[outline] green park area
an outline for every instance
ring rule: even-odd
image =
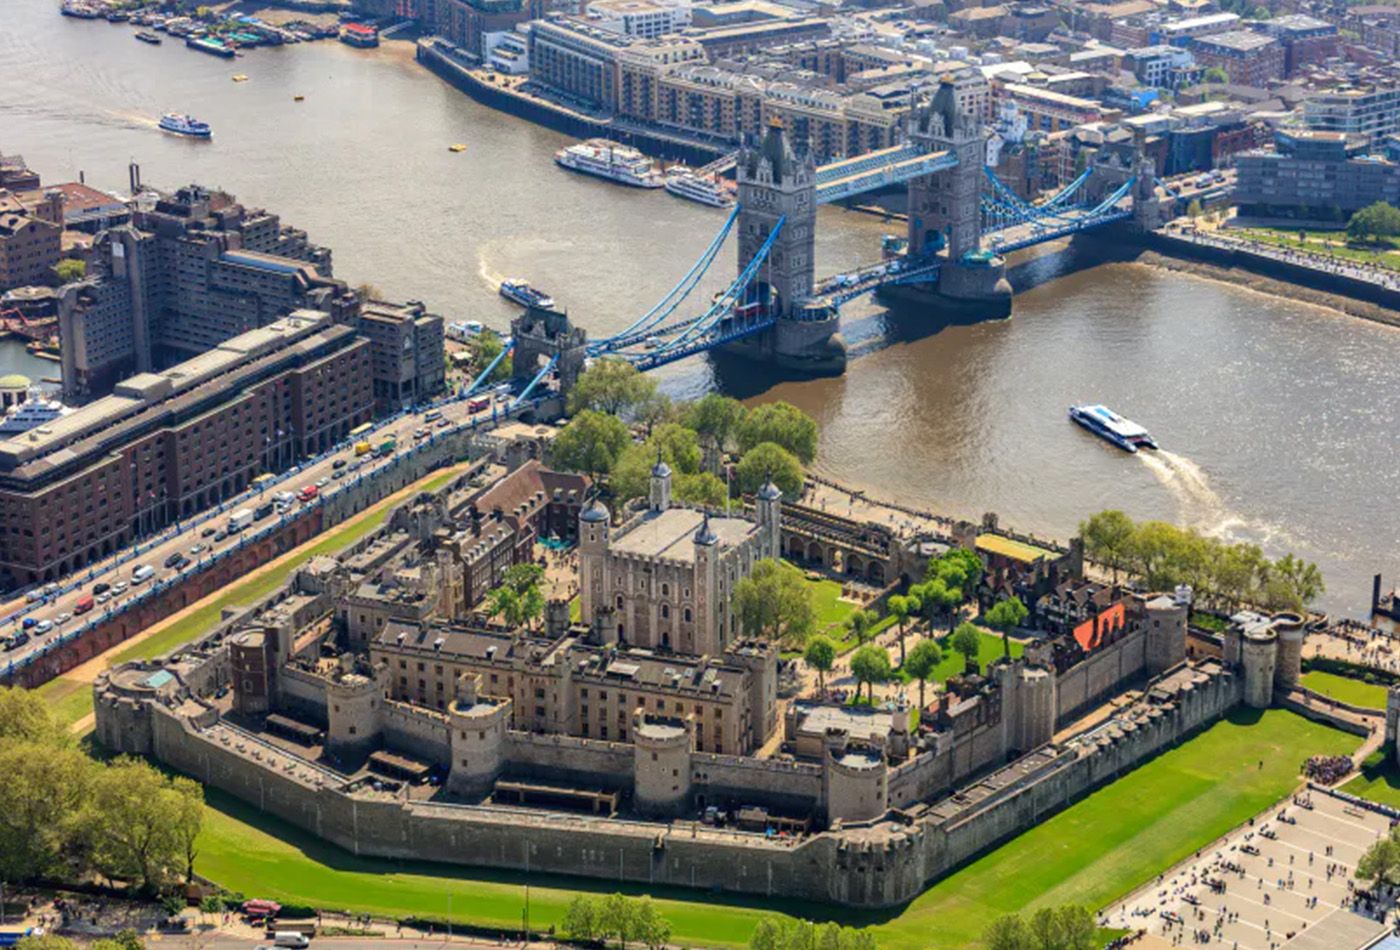
[[[216,625],[225,609],[250,604],[272,593],[295,571],[314,557],[334,553],[354,544],[381,526],[396,506],[392,504],[383,504],[330,529],[317,540],[305,544],[276,568],[231,585],[155,635],[116,651],[110,658],[110,665],[157,657],[206,633]],[[38,689],[60,721],[71,726],[92,712],[92,686],[90,682],[61,675]],[[429,491],[441,487],[458,473],[443,470],[418,484],[418,490]]]
[[[1362,680],[1313,669],[1303,674],[1302,679],[1303,686],[1316,692],[1355,706],[1385,710],[1387,689],[1384,685],[1368,683]]]
[[[742,946],[763,913],[788,913],[872,928],[881,950],[952,950],[975,946],[986,924],[1000,914],[1074,902],[1101,908],[1286,795],[1296,784],[1302,762],[1311,754],[1345,754],[1355,746],[1355,738],[1280,710],[1234,714],[941,881],[900,910],[884,913],[847,911],[834,907],[698,896],[694,892],[623,887],[626,892],[652,891],[678,942],[710,946]],[[393,917],[446,918],[450,895],[453,920],[480,926],[518,927],[524,903],[525,876],[420,863],[357,858],[211,790],[199,851],[198,870],[210,879],[246,895]],[[529,878],[531,927],[548,928],[576,893],[617,890],[617,885],[534,875]]]
[[[1384,238],[1377,244],[1360,245],[1349,241],[1346,231],[1301,231],[1296,229],[1252,227],[1230,230],[1225,233],[1229,236],[1291,250],[1332,257],[1340,260],[1372,266],[1400,269],[1400,249],[1394,239]]]
[[[1394,807],[1400,808],[1400,769],[1386,755],[1383,751],[1378,751],[1366,759],[1357,776],[1342,786],[1342,791],[1373,801]]]

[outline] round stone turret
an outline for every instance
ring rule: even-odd
[[[884,815],[888,810],[888,770],[883,750],[877,745],[845,741],[845,736],[828,734],[823,761],[823,788],[828,822],[869,820]]]
[[[1177,665],[1185,660],[1190,597],[1161,593],[1148,596],[1145,604],[1146,640],[1145,645],[1147,672],[1151,675],[1157,675]]]
[[[466,797],[474,797],[489,791],[505,764],[505,746],[511,710],[511,700],[501,697],[484,697],[479,695],[480,674],[465,673],[458,677],[456,696],[447,709],[449,723],[452,758],[447,785],[448,792]]]
[[[682,813],[689,801],[691,792],[691,755],[694,745],[694,716],[682,718],[650,715],[639,709],[634,713],[633,724],[634,759],[633,804],[640,813],[654,815],[676,815]]]
[[[1272,704],[1278,645],[1278,637],[1272,627],[1254,623],[1243,630],[1241,636],[1241,662],[1244,673],[1244,700],[1246,705],[1255,708],[1267,708]]]
[[[325,747],[327,753],[343,762],[351,762],[364,757],[378,746],[380,738],[379,716],[383,700],[381,688],[372,675],[350,672],[339,674],[327,684],[327,710],[328,724]]]
[[[1273,615],[1272,628],[1278,636],[1277,660],[1274,680],[1276,688],[1287,689],[1297,686],[1300,682],[1302,673],[1301,664],[1305,633],[1305,619],[1302,615],[1292,612],[1284,612]]]

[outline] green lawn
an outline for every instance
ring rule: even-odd
[[[1366,683],[1364,681],[1318,670],[1303,673],[1302,684],[1306,687],[1322,694],[1353,705],[1374,709],[1385,710],[1387,689],[1384,685]]]
[[[882,950],[958,950],[975,945],[987,921],[999,914],[1074,901],[1097,908],[1111,902],[1285,795],[1297,783],[1297,772],[1307,755],[1349,753],[1357,740],[1282,710],[1239,712],[936,884],[904,908],[880,914],[789,902],[773,903],[771,910],[871,927]],[[198,863],[199,872],[233,890],[257,896],[392,917],[414,914],[445,917],[450,893],[454,919],[483,926],[517,926],[523,900],[522,875],[413,863],[357,858],[211,790]],[[741,946],[766,909],[764,902],[666,889],[654,891],[678,941],[711,946]],[[542,928],[559,918],[567,902],[578,890],[611,891],[617,885],[534,875],[530,877],[531,925]]]
[[[387,505],[368,514],[361,514],[342,524],[337,532],[305,546],[278,569],[230,586],[217,596],[159,633],[116,652],[111,658],[111,665],[157,657],[206,633],[217,624],[225,608],[249,604],[271,593],[284,583],[290,574],[314,557],[338,551],[355,543],[382,525],[396,506]],[[91,685],[61,677],[39,688],[41,693],[47,693],[55,713],[64,722],[70,725],[92,712]],[[419,486],[422,491],[437,489],[455,476],[455,472],[445,471],[428,478]]]
[[[944,682],[951,677],[964,672],[965,662],[963,655],[951,649],[947,642],[949,636],[945,634],[937,639],[944,655],[942,662],[935,669],[933,679],[939,682]],[[981,669],[985,672],[988,664],[1004,655],[1005,650],[1001,636],[979,629],[981,640],[978,659]],[[1024,644],[1013,639],[1010,644],[1012,657],[1020,656],[1024,651]],[[911,636],[906,643],[906,649],[912,648],[917,639]]]
[[[1306,231],[1306,242],[1300,242],[1298,229],[1268,228],[1245,228],[1241,229],[1228,229],[1223,233],[1286,249],[1305,251],[1363,264],[1395,269],[1400,267],[1400,254],[1391,241],[1391,247],[1374,249],[1348,246],[1346,231]]]
[[[1354,795],[1394,807],[1400,807],[1400,768],[1387,758],[1384,752],[1378,750],[1364,762],[1358,775],[1343,786],[1342,790]]]

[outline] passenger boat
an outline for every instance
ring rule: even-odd
[[[101,16],[101,12],[95,8],[83,3],[73,2],[63,3],[60,9],[62,15],[75,18],[86,19],[96,19]]]
[[[159,121],[159,126],[162,130],[181,135],[202,138],[209,138],[212,134],[212,129],[208,124],[195,119],[188,115],[173,113],[166,113]]]
[[[459,143],[455,143],[448,146],[449,151],[456,153],[464,152],[467,148],[466,144]]]
[[[305,96],[299,94],[293,96],[294,102],[301,102],[305,100]]]
[[[664,186],[668,193],[713,207],[722,208],[732,207],[735,202],[732,185],[718,177],[702,176],[684,166],[676,166],[668,171]]]
[[[134,34],[137,40],[153,45],[161,45],[162,39],[157,33],[147,30],[142,30]]]
[[[523,306],[544,309],[552,309],[555,304],[553,298],[532,287],[524,280],[515,278],[509,278],[501,282],[499,292],[503,297]]]
[[[236,54],[236,49],[212,38],[191,36],[186,39],[186,47],[225,58],[234,58]]]
[[[1158,444],[1142,426],[1125,418],[1102,405],[1078,405],[1069,407],[1070,419],[1107,441],[1131,453],[1135,453],[1141,448],[1158,449]]]
[[[649,188],[660,188],[664,186],[664,179],[651,160],[637,150],[606,139],[596,138],[558,150],[555,157],[556,163],[566,168],[634,187]]]
[[[55,420],[74,411],[57,400],[47,398],[40,389],[31,389],[26,399],[11,408],[0,417],[0,436],[8,436],[18,434]]]
[[[109,22],[116,23],[125,22],[129,20],[130,16],[126,11],[118,10],[114,10],[106,13],[106,18]]]

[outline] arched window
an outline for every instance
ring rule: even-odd
[[[660,615],[662,619],[669,619],[670,615],[669,605],[663,604],[660,609]]]
[[[687,607],[683,609],[683,621],[688,623],[692,621],[692,613],[691,608]]]
[[[616,609],[620,610],[624,609],[624,599],[622,595],[617,595],[615,603]]]
[[[669,584],[663,583],[661,586],[661,597],[669,597]]]

